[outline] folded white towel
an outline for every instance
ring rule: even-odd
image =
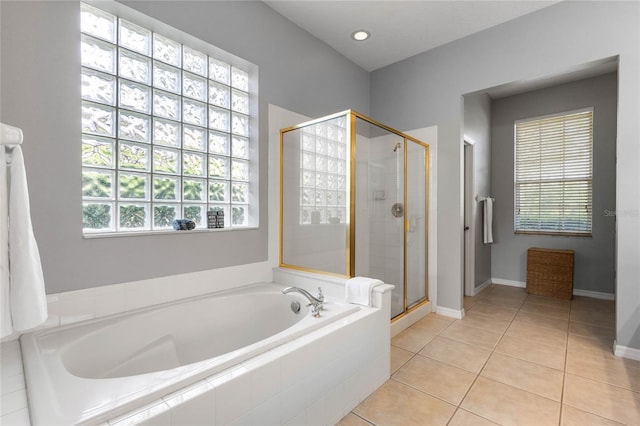
[[[483,243],[488,244],[493,243],[492,229],[493,215],[493,200],[488,197],[484,201],[484,217],[483,226],[484,230],[483,237]]]
[[[345,299],[347,303],[352,303],[372,307],[372,289],[376,286],[383,284],[382,280],[364,277],[355,277],[347,280],[345,287]]]

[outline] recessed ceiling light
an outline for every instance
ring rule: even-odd
[[[352,39],[356,40],[357,41],[362,41],[366,40],[370,37],[370,33],[368,31],[362,30],[356,30],[358,31],[354,31],[351,35]]]

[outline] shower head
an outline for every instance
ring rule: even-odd
[[[393,150],[394,153],[397,152],[398,148],[401,148],[402,147],[402,143],[401,142],[397,142],[394,147]]]

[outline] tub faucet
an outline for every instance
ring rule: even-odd
[[[305,296],[310,302],[307,306],[312,306],[312,314],[315,318],[320,317],[320,311],[323,307],[324,297],[325,296],[321,295],[317,298],[312,295],[307,291],[301,288],[297,287],[288,287],[282,290],[282,294],[287,294],[293,292],[297,292]]]

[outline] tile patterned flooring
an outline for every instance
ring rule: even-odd
[[[431,314],[393,338],[391,342],[391,378],[341,421],[338,426],[397,425],[462,425],[466,426],[499,425],[640,425],[640,362],[617,357],[612,354],[614,334],[614,302],[581,297],[566,301],[529,295],[521,288],[492,285],[473,298],[465,298],[465,319],[458,320]]]

